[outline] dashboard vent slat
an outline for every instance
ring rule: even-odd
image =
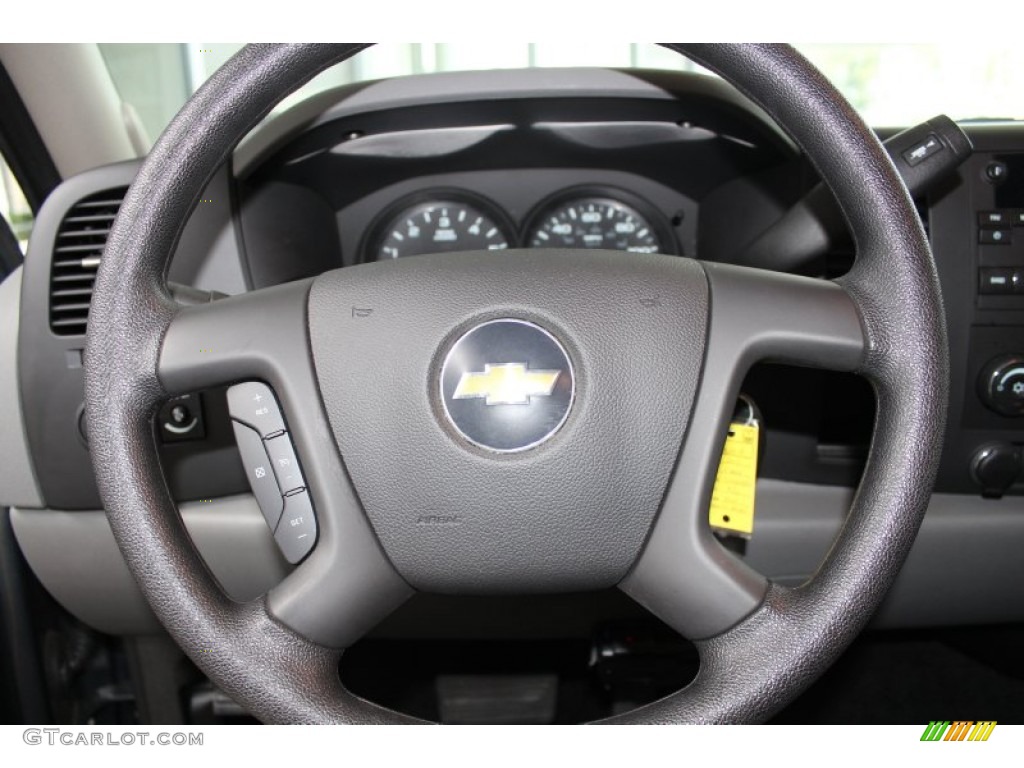
[[[83,312],[87,314],[89,309],[89,302],[81,302],[79,303],[65,303],[53,307],[51,311],[55,314],[65,315],[78,314]]]
[[[88,287],[70,288],[55,290],[52,292],[52,296],[56,298],[74,297],[83,296],[91,297],[92,291],[91,285]]]
[[[90,274],[58,274],[53,276],[52,283],[55,286],[59,284],[80,283],[87,282],[92,283],[94,279],[94,275]]]
[[[98,193],[87,198],[74,205],[76,210],[86,210],[104,207],[118,209],[123,200],[124,194],[124,190],[110,190],[110,197],[104,198],[101,196],[107,193]]]
[[[109,233],[109,228],[91,230],[63,232],[59,236],[60,239],[93,239],[103,238],[105,240]]]
[[[86,259],[79,257],[77,258],[63,259],[55,260],[52,265],[54,269],[80,269],[83,267],[83,263]]]
[[[68,216],[64,219],[66,223],[75,224],[95,223],[104,222],[112,222],[116,216],[116,213],[93,213],[85,215]]]
[[[92,253],[101,254],[105,243],[105,239],[103,243],[66,245],[60,245],[55,248],[55,253],[63,254],[64,253],[82,253],[87,252]]]
[[[54,334],[64,336],[84,336],[94,281],[112,224],[127,191],[127,187],[98,192],[80,200],[67,211],[58,229],[51,267],[49,306],[50,327]]]
[[[79,330],[84,327],[84,321],[78,318],[55,318],[51,320],[51,326],[55,332],[61,335],[81,335],[85,331]]]

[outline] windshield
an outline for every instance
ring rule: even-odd
[[[961,43],[951,44],[806,44],[796,46],[832,80],[870,125],[892,127],[914,125],[942,112],[958,120],[1024,118],[1024,46],[988,45],[970,48]],[[471,44],[428,43],[384,44],[374,47],[320,75],[275,109],[278,113],[311,94],[347,83],[401,75],[462,70],[567,66],[633,67],[704,71],[679,55],[654,45],[619,43],[487,43]],[[134,108],[151,143],[187,99],[221,64],[242,47],[237,44],[194,43],[190,44],[100,44],[101,52],[122,99]]]

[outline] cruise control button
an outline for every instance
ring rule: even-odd
[[[310,552],[315,542],[317,534],[317,525],[308,492],[304,491],[285,496],[285,509],[275,533],[275,539],[285,558],[291,563],[297,563]]]
[[[263,441],[253,429],[236,421],[232,421],[234,432],[248,480],[258,503],[268,525],[272,531],[277,527],[284,506],[284,502],[272,469],[270,460],[265,450]]]
[[[227,398],[230,415],[235,419],[252,427],[264,438],[284,431],[285,427],[282,415],[272,390],[265,384],[258,382],[248,382],[230,387],[227,391]]]
[[[265,441],[265,446],[274,470],[280,489],[285,492],[304,487],[305,483],[299,465],[289,434],[285,433]]]

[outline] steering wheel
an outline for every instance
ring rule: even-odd
[[[679,693],[612,719],[620,723],[764,721],[810,684],[842,651],[871,616],[903,562],[924,514],[938,462],[946,401],[947,361],[942,303],[929,248],[911,201],[879,143],[839,94],[794,49],[772,45],[669,45],[725,77],[767,111],[803,147],[838,200],[854,235],[858,259],[848,275],[833,282],[657,255],[570,251],[469,252],[359,266],[198,306],[176,305],[165,283],[168,263],[184,224],[209,179],[240,139],[288,93],[363,45],[248,46],[227,63],[185,105],[145,160],[113,226],[95,285],[86,347],[86,406],[93,463],[109,520],[125,559],[158,617],[199,668],[257,718],[271,722],[410,722],[343,689],[338,672],[343,650],[416,590],[456,593],[583,591],[618,586],[697,645],[702,663],[696,679]],[[718,545],[707,524],[707,506],[728,423],[743,375],[752,363],[764,359],[862,374],[876,390],[878,413],[870,455],[848,519],[820,569],[804,587],[771,584]],[[315,550],[261,599],[238,605],[224,595],[192,545],[161,474],[151,422],[158,405],[170,396],[243,380],[262,380],[276,392],[305,474],[320,531]],[[510,396],[499,379],[452,393],[452,363],[488,333],[468,354],[471,375],[501,371],[528,388]],[[536,402],[548,409],[540,432],[501,430],[500,419],[531,410]]]

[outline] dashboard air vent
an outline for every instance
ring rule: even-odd
[[[81,200],[69,209],[59,227],[54,248],[51,270],[50,303],[50,327],[55,334],[65,336],[84,336],[94,280],[112,224],[127,191],[127,186],[93,194]]]

